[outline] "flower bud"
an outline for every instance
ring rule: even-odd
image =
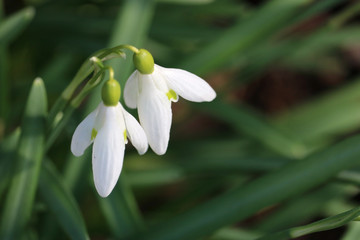
[[[134,53],[133,57],[133,61],[136,68],[140,73],[145,74],[151,74],[154,70],[154,60],[152,56],[148,51],[144,49],[140,49],[138,53]]]
[[[105,105],[108,106],[116,106],[118,103],[120,99],[121,91],[119,83],[114,79],[109,79],[111,80],[106,81],[103,86],[102,89],[102,99]]]

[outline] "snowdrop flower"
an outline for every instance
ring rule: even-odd
[[[109,195],[116,184],[121,171],[123,162],[125,145],[128,137],[137,150],[139,154],[143,154],[147,151],[148,145],[146,136],[142,128],[134,117],[125,110],[119,102],[120,94],[120,84],[115,80],[111,78],[104,85],[102,89],[102,101],[98,107],[83,120],[76,129],[73,135],[71,143],[71,151],[76,156],[81,156],[89,145],[93,142],[92,164],[94,180],[97,191],[101,197],[106,197]]]
[[[165,68],[155,64],[152,56],[146,49],[141,49],[134,53],[133,61],[137,70],[130,76],[126,83],[124,91],[124,99],[127,106],[131,108],[138,108],[139,120],[147,136],[149,144],[155,153],[161,155],[165,153],[167,149],[169,138],[172,119],[171,102],[178,102],[178,95],[187,100],[195,102],[208,102],[213,100],[216,96],[215,92],[208,83],[199,77],[187,71],[179,69]]]

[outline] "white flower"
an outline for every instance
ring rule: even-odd
[[[208,102],[213,100],[216,96],[215,92],[208,83],[199,77],[187,71],[179,69],[165,68],[155,64],[152,73],[148,74],[142,74],[138,69],[130,76],[126,83],[124,90],[124,99],[127,106],[131,108],[138,108],[139,120],[147,136],[149,144],[155,153],[161,155],[165,153],[168,145],[169,138],[172,119],[171,102],[178,102],[178,95],[189,101],[198,102]]]
[[[72,153],[76,156],[81,156],[89,145],[94,141],[92,157],[92,163],[95,186],[100,196],[105,198],[109,195],[116,184],[121,171],[123,162],[125,145],[127,142],[127,135],[139,154],[143,154],[147,151],[148,145],[145,133],[135,118],[126,111],[119,102],[114,106],[106,106],[101,102],[98,107],[83,120],[76,129],[72,137],[71,148]]]

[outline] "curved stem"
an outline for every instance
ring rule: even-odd
[[[131,45],[125,44],[124,45],[120,45],[116,47],[113,47],[119,50],[124,48],[127,49],[128,49],[135,53],[139,53],[139,49],[138,49],[135,47]]]

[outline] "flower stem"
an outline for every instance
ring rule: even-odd
[[[131,45],[125,44],[110,48],[99,50],[84,62],[75,76],[56,101],[49,114],[47,121],[47,126],[49,139],[46,144],[46,150],[50,147],[59,134],[75,108],[79,106],[81,102],[93,88],[100,84],[104,76],[105,70],[109,70],[109,80],[114,79],[114,71],[112,67],[103,65],[103,61],[107,60],[108,56],[115,53],[119,56],[123,56],[119,52],[121,53],[123,49],[128,49],[135,53],[139,53],[139,49]],[[70,103],[70,101],[74,93],[78,87],[87,77],[93,73],[94,72],[92,77],[81,91],[74,98]],[[57,118],[62,111],[64,113],[60,121]],[[66,109],[65,109],[69,103],[71,105]]]

